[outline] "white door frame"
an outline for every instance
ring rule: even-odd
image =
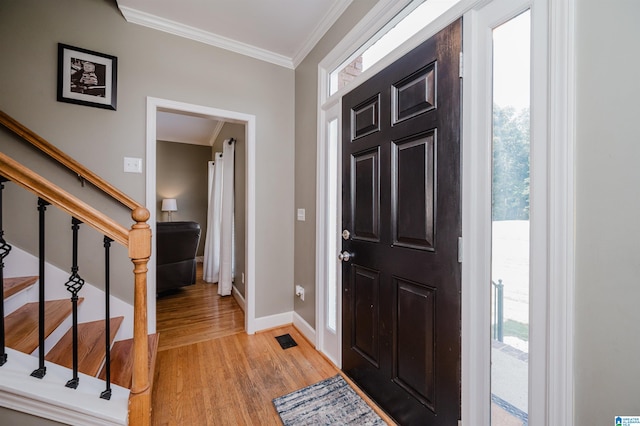
[[[538,181],[534,194],[543,210],[537,212],[544,236],[532,245],[532,278],[544,286],[534,289],[532,302],[540,308],[533,309],[531,335],[542,347],[530,360],[532,366],[530,410],[536,410],[530,417],[530,425],[559,424],[573,426],[573,400],[574,244],[573,235],[574,223],[575,73],[575,50],[573,45],[575,0],[530,0],[533,32],[532,53],[541,67],[532,71],[532,85],[545,92],[538,106],[532,130],[543,144],[531,152]],[[462,249],[462,425],[490,425],[490,296],[484,283],[490,282],[490,266],[484,254],[490,252],[490,206],[483,195],[490,193],[490,151],[477,138],[491,139],[482,123],[481,111],[490,111],[485,102],[490,81],[486,71],[479,76],[478,11],[493,4],[492,0],[464,0],[350,84],[329,97],[327,89],[328,74],[390,18],[399,2],[381,0],[372,10],[318,66],[318,156],[317,160],[316,301],[322,297],[327,280],[326,264],[334,259],[327,255],[327,216],[333,213],[324,209],[327,186],[327,148],[325,138],[326,110],[347,92],[356,87],[460,16],[464,16],[463,44],[464,48],[462,173],[462,223],[464,243]],[[319,303],[316,307],[316,330],[325,325]],[[322,352],[323,344],[316,332],[316,345]]]
[[[147,160],[146,175],[146,206],[150,213],[149,223],[154,236],[156,228],[156,118],[158,110],[166,110],[204,115],[230,122],[245,124],[246,134],[246,212],[245,235],[246,241],[245,256],[246,262],[244,306],[245,314],[245,331],[249,334],[255,333],[255,227],[256,215],[255,200],[256,174],[255,169],[256,117],[253,115],[152,97],[147,97],[146,137],[146,156]],[[156,257],[153,253],[148,266],[148,295],[155,295],[156,287]],[[156,302],[155,297],[148,297],[148,325],[150,333],[155,333],[156,325]]]
[[[342,223],[339,217],[332,221],[332,217],[337,217],[342,210],[342,201],[340,192],[341,184],[341,143],[342,135],[340,118],[342,107],[341,97],[332,102],[325,104],[319,115],[318,125],[319,141],[325,141],[317,146],[317,171],[323,175],[326,180],[317,179],[316,202],[317,209],[316,230],[316,252],[317,262],[316,275],[316,322],[315,326],[316,348],[334,363],[337,367],[341,369],[342,309],[342,298],[341,265],[336,265],[336,275],[330,276],[329,262],[333,262],[334,266],[338,263],[337,256],[341,246],[342,239],[335,236],[339,234]],[[327,327],[327,287],[334,284],[336,288],[336,328],[335,333]],[[334,119],[338,121],[337,130],[337,137],[335,150],[329,146],[328,123]],[[333,191],[330,187],[331,183],[327,172],[330,168],[330,160],[338,173],[334,188],[337,199],[332,202],[328,199]],[[329,234],[333,232],[336,244],[332,248]],[[330,152],[337,153],[337,158],[331,158]],[[319,287],[319,283],[327,284]]]

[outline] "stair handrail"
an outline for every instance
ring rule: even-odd
[[[31,130],[1,110],[0,111],[0,123],[27,142],[28,142],[48,156],[76,174],[81,179],[90,183],[100,190],[127,207],[132,210],[142,206],[133,199],[109,183],[89,169]]]
[[[147,316],[147,264],[151,255],[151,227],[146,223],[150,216],[149,212],[146,208],[138,206],[132,209],[131,217],[135,222],[129,230],[104,214],[75,197],[0,151],[0,175],[15,183],[88,225],[127,248],[129,257],[134,265],[134,295],[133,366],[132,383],[129,402],[129,424],[146,426],[150,424],[151,400],[151,391],[148,362],[149,358]]]
[[[103,213],[88,205],[82,201],[11,158],[0,151],[0,174],[10,180],[81,221],[92,227],[102,234],[107,236],[125,247],[129,246],[129,230]]]

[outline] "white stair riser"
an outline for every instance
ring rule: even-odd
[[[37,283],[5,299],[4,312],[6,316],[14,312],[25,304],[38,301],[38,290]]]

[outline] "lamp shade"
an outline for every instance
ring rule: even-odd
[[[177,211],[177,203],[176,199],[163,199],[162,201],[161,210],[164,211],[168,212]]]

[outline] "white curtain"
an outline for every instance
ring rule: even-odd
[[[234,165],[235,143],[227,140],[224,144],[223,153],[222,202],[221,227],[220,271],[218,285],[218,294],[225,296],[231,294],[234,272]]]
[[[203,269],[203,280],[207,282],[214,283],[218,282],[220,269],[221,231],[222,195],[223,171],[223,158],[222,153],[217,152],[214,156],[214,161],[209,163],[209,185],[208,208]]]
[[[204,282],[218,283],[218,294],[225,296],[231,294],[235,270],[234,193],[234,164],[235,144],[226,139],[223,146],[223,153],[215,153],[214,162],[209,162],[209,202],[204,256],[203,275]]]

